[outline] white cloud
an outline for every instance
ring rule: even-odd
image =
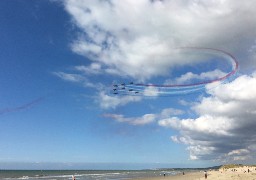
[[[102,116],[109,118],[111,118],[118,122],[131,124],[134,125],[143,125],[152,123],[156,122],[157,119],[161,119],[162,118],[171,116],[175,115],[179,115],[185,113],[181,110],[172,108],[165,108],[167,109],[163,109],[159,114],[145,114],[140,117],[124,117],[124,115],[120,114],[105,114]]]
[[[80,71],[75,74],[76,73],[55,72],[53,74],[63,80],[67,81],[81,84],[83,87],[87,88],[91,88],[95,89],[96,96],[92,95],[95,97],[95,102],[103,109],[114,109],[119,106],[124,106],[129,103],[133,102],[137,102],[141,101],[142,97],[143,96],[134,96],[118,95],[114,96],[106,91],[110,88],[101,83],[92,81],[91,81],[85,76],[95,74],[101,73],[98,71],[101,67],[98,63],[94,63],[89,66],[90,67],[82,66],[76,66],[74,70],[78,71]],[[79,74],[79,72],[82,72],[82,74]]]
[[[157,87],[151,86],[147,86],[149,87],[145,87],[145,89],[143,91],[143,95],[146,96],[151,97],[155,97],[159,96],[159,89]]]
[[[101,64],[97,63],[94,63],[90,64],[90,66],[82,66],[84,65],[80,66],[76,66],[75,69],[76,70],[77,70],[83,73],[88,74],[100,74],[101,72]]]
[[[84,80],[84,77],[78,74],[73,74],[61,72],[54,72],[53,74],[66,81],[75,82],[80,82]]]
[[[237,155],[246,154],[250,153],[250,151],[246,149],[237,149],[239,150],[234,150],[228,153],[229,157],[231,155]]]
[[[163,118],[170,117],[171,116],[180,115],[184,113],[183,111],[179,109],[170,108],[166,108],[162,110],[160,114],[160,117]]]
[[[106,109],[114,109],[118,106],[123,106],[130,102],[137,102],[141,100],[141,97],[139,96],[111,96],[107,94],[103,91],[101,91],[97,97],[96,100],[100,105],[101,108]]]
[[[217,79],[225,76],[226,74],[226,73],[221,71],[217,69],[213,70],[215,71],[203,72],[199,74],[196,74],[191,72],[187,72],[187,73],[180,76],[181,77],[176,78],[174,82],[170,81],[168,82],[167,80],[166,84],[176,83],[177,84],[182,84],[187,83],[192,81],[190,80],[199,80],[204,81],[208,80],[206,81]]]
[[[253,38],[256,36],[256,25],[255,12],[254,8],[256,3],[255,0],[243,2],[228,0],[211,0],[206,2],[202,0],[178,1],[122,0],[123,1],[115,0],[104,1],[98,0],[85,0],[81,1],[73,0],[65,0],[64,4],[67,11],[72,17],[75,24],[82,30],[83,34],[73,43],[72,48],[74,52],[88,57],[93,61],[102,65],[102,71],[110,72],[116,74],[124,74],[142,80],[146,80],[159,75],[165,75],[172,67],[180,65],[196,63],[196,59],[180,59],[174,56],[173,48],[184,46],[190,46],[213,47],[230,51],[232,53],[243,53],[238,56],[245,57],[252,56],[255,43]],[[254,63],[256,58],[251,58]]]
[[[189,102],[183,99],[181,99],[180,101],[179,99],[179,104],[183,106],[192,106],[193,104],[193,102]]]
[[[153,114],[146,114],[141,117],[133,118],[127,118],[122,115],[116,114],[105,114],[102,116],[109,118],[111,118],[118,122],[123,123],[127,123],[133,125],[144,125],[149,124],[155,122],[156,116]]]
[[[208,89],[209,97],[205,97],[197,104],[192,107],[198,114],[198,118],[192,119],[180,119],[177,117],[166,118],[159,121],[158,123],[160,126],[173,128],[179,131],[180,135],[171,137],[174,142],[177,142],[187,144],[191,159],[213,159],[227,162],[252,159],[255,155],[256,140],[256,132],[255,134],[256,122],[255,116],[256,108],[256,79],[254,74],[250,76],[245,75],[240,77],[229,83],[221,84],[215,88]]]

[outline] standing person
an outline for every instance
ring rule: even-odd
[[[76,180],[75,176],[73,174],[72,176],[72,180]]]
[[[205,179],[207,179],[207,171],[204,171]]]

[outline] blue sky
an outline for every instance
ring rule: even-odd
[[[0,168],[20,168],[20,163],[29,168],[43,167],[52,168],[68,168],[118,168],[191,167],[202,167],[227,163],[254,163],[256,146],[254,129],[256,126],[255,116],[256,88],[255,71],[256,23],[254,10],[255,0],[245,3],[228,0],[222,1],[150,1],[146,0],[136,1],[99,1],[77,1],[73,0],[59,1],[51,1],[1,0],[0,5],[0,120]],[[113,84],[127,83],[131,82],[147,84],[188,84],[214,80],[224,76],[233,69],[233,60],[222,51],[232,54],[239,62],[239,71],[226,81],[212,85],[200,86],[200,90],[194,89],[190,94],[183,89],[175,94],[173,88],[159,89],[152,87],[142,88],[137,96],[113,94]],[[167,91],[168,97],[161,96],[162,91]],[[201,47],[196,50],[191,47]],[[188,47],[183,49],[178,47]]]

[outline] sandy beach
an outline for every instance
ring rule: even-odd
[[[223,169],[222,167],[220,170],[207,171],[208,177],[207,175],[207,179],[212,180],[256,180],[256,167],[242,166],[244,167],[228,168]],[[197,172],[187,173],[184,175],[166,176],[165,177],[161,176],[162,177],[145,178],[135,179],[138,180],[203,180],[205,179],[203,170],[202,172]],[[249,173],[248,171],[249,168]]]

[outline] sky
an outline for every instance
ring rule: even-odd
[[[255,0],[245,2],[229,0],[176,0],[51,0],[39,1],[17,0],[0,0],[0,6],[0,169],[43,169],[135,169],[169,167],[206,167],[229,163],[255,164],[256,150],[256,37]],[[229,73],[235,71],[236,60],[239,65],[238,70],[226,78]]]

